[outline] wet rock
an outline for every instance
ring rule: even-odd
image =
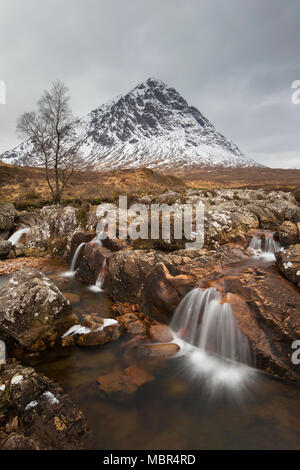
[[[176,354],[180,349],[178,345],[174,343],[169,343],[165,344],[145,344],[139,345],[134,348],[134,352],[140,356],[145,358],[154,359],[164,359],[172,356]]]
[[[291,363],[292,345],[293,341],[300,338],[300,291],[280,274],[274,265],[270,267],[251,267],[239,276],[226,278],[227,291],[235,293],[228,297],[242,332],[249,338],[252,349],[256,354],[256,363],[258,367],[283,378],[299,381],[299,369]]]
[[[110,293],[115,300],[136,302],[140,300],[143,284],[146,276],[156,263],[163,259],[163,255],[161,253],[153,251],[147,252],[140,250],[136,250],[132,251],[120,251],[111,255],[108,261],[108,293]]]
[[[79,255],[77,263],[77,267],[75,276],[77,279],[86,283],[94,285],[98,277],[103,265],[105,259],[110,256],[110,252],[105,248],[97,245],[97,243],[89,243],[84,245]]]
[[[1,385],[0,398],[2,393],[2,405],[6,410],[7,422],[5,426],[6,436],[0,442],[0,448],[5,449],[80,449],[87,448],[89,443],[89,435],[87,425],[83,414],[57,384],[43,375],[39,375],[31,368],[15,363],[10,363],[0,366]],[[15,425],[10,428],[12,421]]]
[[[16,216],[16,210],[13,204],[9,203],[1,203],[0,206],[0,231],[10,231],[13,227]]]
[[[296,284],[300,289],[300,244],[290,246],[287,250],[276,253],[277,264],[279,269],[287,279]]]
[[[110,238],[108,237],[102,240],[102,245],[112,251],[118,251],[123,250],[129,248],[130,242],[129,240],[125,240],[116,238]]]
[[[123,332],[122,326],[115,319],[104,319],[95,314],[85,315],[82,325],[78,325],[66,332],[63,338],[63,347],[73,346],[75,344],[69,339],[74,337],[75,342],[78,346],[89,347],[102,345],[112,341],[119,339]]]
[[[166,323],[173,314],[174,310],[186,293],[201,282],[206,283],[222,274],[225,264],[246,259],[250,256],[239,248],[224,246],[212,251],[202,250],[182,250],[167,254],[161,252],[136,250],[113,253],[108,260],[108,271],[106,281],[106,288],[115,301],[122,301],[137,302],[141,304],[143,313],[151,320],[156,320]]]
[[[118,317],[117,318],[119,322],[123,327],[126,332],[127,333],[131,335],[146,335],[147,333],[147,326],[136,314],[132,313],[128,313]]]
[[[131,366],[122,371],[116,370],[97,378],[97,382],[100,390],[106,394],[111,399],[119,402],[123,402],[132,399],[137,390],[145,384],[152,381],[154,378],[149,372],[144,369],[135,366]]]
[[[22,269],[14,274],[0,290],[0,338],[7,342],[8,347],[12,350],[16,348],[26,351],[42,351],[59,343],[62,335],[69,328],[77,322],[77,318],[71,313],[71,306],[69,302],[49,279],[36,269]]]
[[[68,259],[69,263],[70,263],[73,257],[78,246],[82,243],[88,243],[94,239],[96,235],[95,231],[91,232],[76,232],[73,236],[71,240],[70,251]]]
[[[162,324],[158,324],[156,325],[152,325],[149,331],[150,336],[153,341],[161,343],[167,343],[172,341],[173,339],[173,334],[171,330],[167,325]]]
[[[7,258],[10,253],[12,249],[12,244],[10,241],[6,240],[0,240],[0,258]]]
[[[275,234],[275,237],[283,247],[288,247],[289,245],[293,245],[297,244],[300,240],[300,232],[298,232],[298,230],[297,225],[289,221],[284,221],[281,225],[279,229]]]

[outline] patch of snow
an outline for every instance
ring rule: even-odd
[[[26,411],[35,407],[38,405],[38,402],[35,400],[31,402],[26,405],[25,410]]]
[[[78,335],[82,334],[86,334],[91,332],[92,331],[88,328],[79,324],[80,325],[75,325],[71,327],[68,331],[63,334],[62,338],[64,338],[70,335],[73,335],[78,334]]]
[[[11,381],[11,384],[14,385],[20,383],[23,379],[23,375],[17,375],[13,377]]]
[[[59,403],[59,401],[54,395],[54,394],[49,391],[47,391],[43,393],[43,397],[44,396],[49,400],[51,404],[55,404]]]

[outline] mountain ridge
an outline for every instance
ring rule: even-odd
[[[70,138],[70,145],[77,141],[78,148],[89,163],[102,170],[110,170],[120,168],[137,168],[146,167],[164,170],[173,168],[188,169],[199,167],[211,166],[239,167],[261,166],[243,154],[235,144],[219,133],[208,119],[194,106],[190,106],[184,98],[173,88],[156,78],[149,78],[130,91],[104,104],[77,120],[77,130]],[[27,141],[1,155],[0,159],[6,163],[12,163],[22,165],[28,164],[32,147],[31,142]]]

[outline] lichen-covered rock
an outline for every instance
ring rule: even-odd
[[[16,210],[13,204],[9,203],[1,203],[0,206],[0,231],[10,231],[13,226],[15,220],[16,214]]]
[[[49,240],[54,237],[59,237],[64,238],[69,242],[75,233],[81,229],[76,216],[76,208],[69,206],[65,207],[56,205],[51,206],[46,206],[36,211],[34,216],[22,218],[30,228],[30,231],[27,235],[27,246],[31,247],[46,248]]]
[[[275,234],[275,236],[283,247],[287,247],[290,245],[294,245],[300,242],[300,234],[298,231],[297,225],[292,222],[288,221],[284,221],[281,225],[279,229]]]
[[[5,412],[5,419],[0,425],[4,432],[0,434],[0,449],[28,449],[83,449],[89,447],[89,434],[85,418],[81,412],[59,386],[45,376],[37,374],[32,368],[23,366],[14,362],[0,366],[0,403]]]
[[[36,269],[23,269],[11,276],[6,284],[4,284],[0,290],[0,338],[4,340],[11,349],[15,348],[23,350],[34,351],[40,351],[59,343],[62,335],[69,328],[77,322],[77,317],[73,316],[70,303],[49,279]]]
[[[283,251],[276,253],[277,264],[279,269],[287,279],[296,284],[300,289],[300,244],[292,245],[287,249]]]

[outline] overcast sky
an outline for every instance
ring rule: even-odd
[[[17,117],[22,112],[32,110],[43,89],[49,87],[52,80],[61,79],[70,87],[72,109],[76,116],[84,115],[115,96],[126,92],[149,77],[159,78],[179,91],[191,105],[195,106],[228,138],[234,141],[247,156],[272,167],[300,168],[300,105],[291,104],[292,82],[300,78],[300,0],[25,0],[0,0],[0,79],[7,83],[7,105],[0,105],[0,153],[20,143],[15,131]]]

